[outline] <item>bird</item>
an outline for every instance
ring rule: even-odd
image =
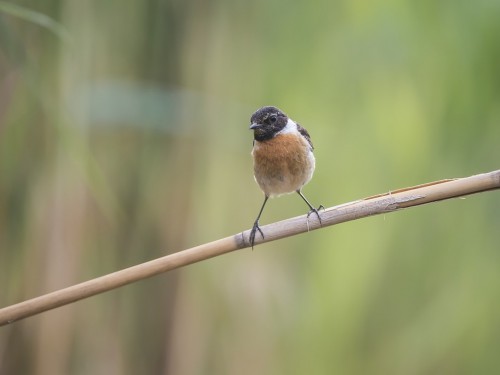
[[[254,178],[264,195],[264,200],[249,236],[250,244],[253,250],[257,230],[264,240],[265,236],[259,225],[259,221],[268,199],[282,195],[296,192],[302,198],[309,208],[307,219],[312,213],[316,214],[321,226],[321,218],[318,211],[325,208],[321,205],[316,209],[307,199],[302,192],[302,188],[311,180],[315,167],[315,158],[313,152],[314,148],[308,131],[290,118],[281,110],[273,106],[265,106],[252,113],[249,129],[254,131],[253,149],[251,153],[253,160]]]

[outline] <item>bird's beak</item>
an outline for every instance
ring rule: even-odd
[[[259,125],[261,124],[254,123],[253,122],[249,128],[251,130],[255,129],[261,126]]]

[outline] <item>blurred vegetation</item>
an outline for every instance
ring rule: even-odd
[[[250,228],[263,198],[252,178],[250,116],[261,105],[277,105],[308,129],[316,146],[317,172],[304,191],[312,202],[328,206],[393,189],[443,178],[465,176],[500,168],[500,1],[340,1],[328,2],[242,1],[20,0],[0,3],[0,306],[5,306],[176,251]],[[0,374],[444,374],[499,373],[500,336],[500,207],[498,193],[488,193],[352,223],[272,243],[202,263],[37,316],[0,329]],[[261,221],[265,223],[305,213],[304,203],[294,196],[271,200]]]

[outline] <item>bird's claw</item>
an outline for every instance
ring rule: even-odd
[[[323,209],[324,211],[324,207],[325,206],[321,205],[316,209],[317,208],[313,208],[308,212],[307,216],[307,220],[311,214],[314,213],[317,217],[319,221],[321,227],[322,223],[322,221],[320,216],[319,211]]]
[[[253,250],[255,240],[256,233],[258,230],[261,235],[262,239],[264,239],[265,238],[263,233],[259,226],[259,225],[258,221],[256,221],[253,226],[252,230],[251,230],[249,238],[250,244]]]

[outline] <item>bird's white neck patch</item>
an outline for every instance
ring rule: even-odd
[[[298,130],[297,125],[294,121],[289,118],[287,123],[285,127],[280,131],[276,134],[298,133]]]

